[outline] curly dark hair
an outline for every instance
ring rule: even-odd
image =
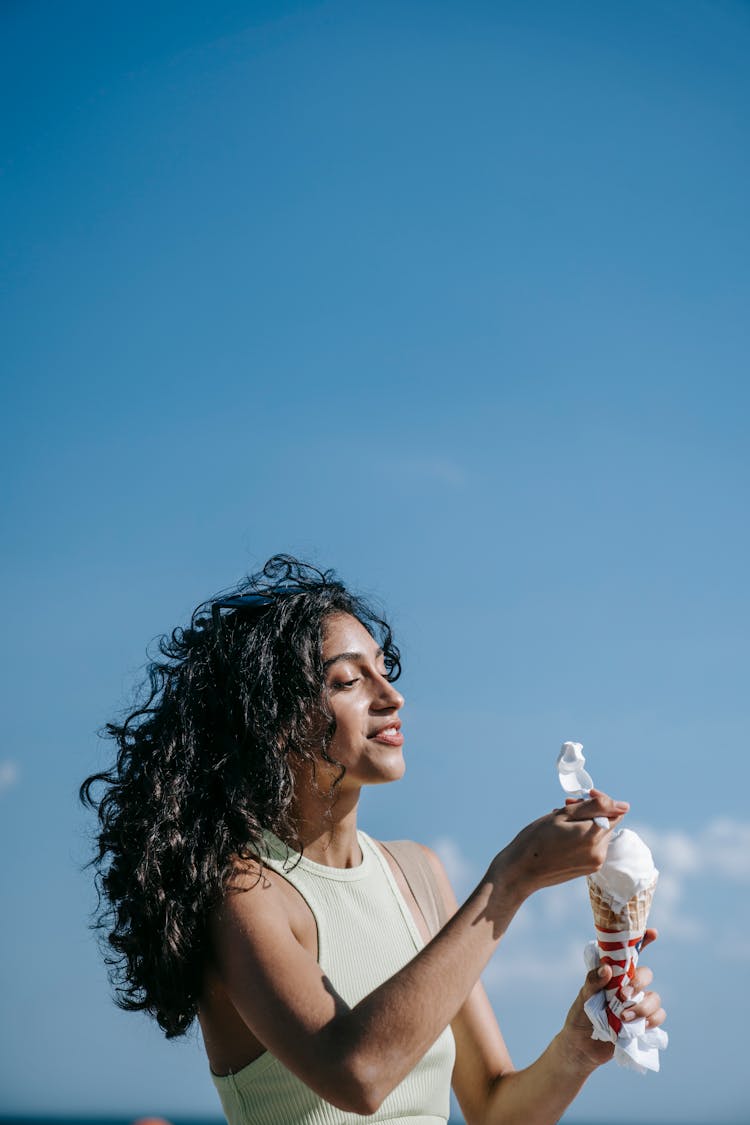
[[[259,858],[264,828],[302,847],[289,814],[295,783],[289,759],[325,760],[341,767],[330,796],[346,770],[326,753],[335,727],[323,690],[322,631],[326,617],[339,611],[354,615],[382,645],[388,678],[395,681],[400,672],[400,655],[389,626],[364,599],[349,592],[332,571],[321,571],[290,556],[276,554],[257,575],[247,577],[231,591],[197,606],[188,627],[178,628],[158,640],[158,656],[148,664],[141,701],[121,723],[109,722],[102,732],[118,744],[113,768],[89,776],[80,787],[81,801],[98,812],[97,851],[92,860],[100,897],[94,925],[106,934],[106,958],[119,1007],[151,1013],[169,1038],[184,1034],[196,1016],[208,946],[208,918],[243,861]],[[102,784],[105,792],[96,798],[93,791]]]

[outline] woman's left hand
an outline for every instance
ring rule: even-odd
[[[594,994],[607,988],[613,973],[609,966],[602,965],[588,973],[583,986],[568,1013],[562,1032],[562,1037],[574,1061],[585,1064],[592,1069],[612,1059],[614,1051],[614,1044],[591,1039],[592,1025],[584,1009],[584,1003]],[[648,1027],[660,1027],[666,1018],[659,994],[648,989],[654,975],[648,967],[640,966],[636,970],[631,988],[633,996],[642,990],[644,995],[638,1003],[626,1009],[622,1017],[628,1021],[645,1016]],[[657,931],[650,928],[645,931],[641,948],[642,951],[657,938]]]

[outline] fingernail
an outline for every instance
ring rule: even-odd
[[[605,966],[601,966],[598,970],[597,975],[599,979],[603,979],[607,974],[607,970]]]
[[[628,802],[617,801],[616,804],[616,808],[620,811],[627,811],[630,807]]]
[[[627,1009],[622,1012],[622,1019],[625,1021],[629,1021],[633,1019],[635,1015],[634,1011],[631,1009]]]

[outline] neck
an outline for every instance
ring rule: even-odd
[[[321,865],[340,868],[358,867],[363,860],[357,837],[357,813],[360,789],[337,792],[333,798],[325,792],[321,793],[314,784],[299,783],[298,777],[297,793],[292,806],[293,820],[306,857]]]

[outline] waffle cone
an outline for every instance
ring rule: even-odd
[[[627,931],[633,934],[644,934],[656,884],[656,880],[647,888],[641,891],[624,904],[620,905],[613,903],[611,897],[589,878],[587,882],[595,924],[598,929],[613,931]]]

